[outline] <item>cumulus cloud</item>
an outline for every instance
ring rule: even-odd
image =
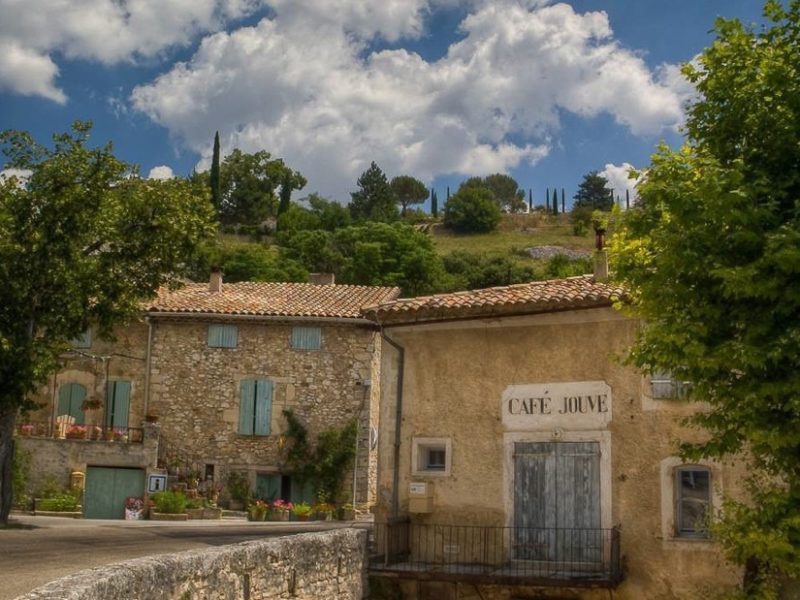
[[[175,176],[173,170],[169,166],[162,165],[151,168],[147,177],[149,179],[164,180],[173,178]]]
[[[516,0],[477,3],[461,24],[463,36],[439,61],[427,62],[417,54],[401,49],[367,53],[364,40],[377,34],[388,39],[419,34],[427,7],[421,0],[381,2],[377,0],[332,0],[320,3],[309,0],[275,0],[276,14],[251,27],[208,35],[189,62],[178,64],[149,84],[136,87],[131,98],[134,107],[165,127],[202,157],[200,168],[208,166],[213,131],[219,128],[225,151],[237,146],[246,151],[267,149],[304,173],[309,179],[308,190],[319,190],[344,200],[359,174],[374,160],[390,174],[409,173],[427,180],[440,173],[483,174],[511,169],[524,162],[533,164],[547,154],[559,127],[559,112],[568,111],[587,118],[607,113],[634,134],[654,134],[677,125],[682,120],[681,95],[674,89],[673,72],[665,66],[653,73],[639,55],[620,46],[614,39],[606,12],[577,13],[567,4],[541,6],[541,2]]]
[[[625,162],[619,165],[608,163],[605,167],[599,174],[607,179],[610,187],[614,190],[616,196],[624,200],[626,191],[630,192],[629,193],[632,204],[638,197],[635,187],[638,183],[641,177],[634,178],[630,178],[630,172],[637,169],[629,163]]]
[[[32,174],[32,171],[27,169],[10,168],[6,169],[0,170],[0,184],[13,177],[16,178],[18,188],[19,187],[23,187],[26,183],[28,179]]]
[[[115,0],[0,0],[0,87],[24,95],[38,95],[64,104],[66,97],[56,84],[58,69],[52,57],[57,53],[69,58],[85,59],[110,64],[156,56],[167,48],[185,45],[201,33],[218,30],[231,20],[250,14],[263,3],[259,0]]]

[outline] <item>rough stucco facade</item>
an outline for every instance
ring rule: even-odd
[[[712,598],[722,590],[737,583],[739,573],[726,564],[714,542],[708,539],[680,537],[675,526],[675,471],[682,463],[676,456],[676,439],[690,439],[698,433],[681,428],[676,418],[691,409],[679,400],[653,399],[650,380],[620,361],[635,336],[636,324],[607,305],[577,310],[529,304],[530,314],[479,316],[490,311],[485,303],[466,318],[454,319],[465,311],[447,309],[444,295],[435,320],[414,323],[413,306],[407,318],[387,310],[377,312],[388,338],[403,349],[403,365],[397,348],[384,342],[379,457],[377,522],[406,517],[424,533],[426,524],[485,526],[512,528],[520,525],[520,496],[515,496],[516,453],[527,444],[591,443],[599,447],[599,484],[595,500],[602,528],[620,527],[623,581],[611,586],[615,598]],[[399,573],[406,597],[506,599],[520,597],[608,598],[610,589],[584,589],[569,585],[569,577],[543,587],[438,582],[435,567],[419,581]],[[711,503],[718,508],[722,492],[735,494],[739,475],[733,467],[704,463],[711,473]],[[438,472],[424,472],[417,461],[424,442],[437,440],[448,455]],[[563,414],[563,397],[594,389],[604,389],[600,406]],[[424,483],[433,503],[418,513],[410,493]],[[395,450],[398,377],[402,377],[402,400],[398,454]],[[466,542],[445,542],[439,548],[457,558]],[[545,403],[519,410],[526,397],[553,396]]]

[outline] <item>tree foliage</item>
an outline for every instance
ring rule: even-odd
[[[459,189],[444,205],[444,223],[455,231],[463,233],[480,233],[492,231],[496,228],[501,218],[500,210],[492,192],[481,185],[472,185],[472,180],[468,180]]]
[[[211,192],[211,200],[215,210],[219,211],[221,205],[220,160],[220,148],[219,131],[215,132],[212,156],[212,162],[209,174],[209,181]]]
[[[592,210],[599,210],[610,211],[614,205],[611,188],[608,187],[608,180],[596,171],[592,171],[585,175],[574,197],[573,209],[589,208]],[[554,199],[557,205],[557,198],[554,193]]]
[[[498,173],[487,176],[483,180],[484,186],[491,190],[496,200],[499,204],[502,210],[513,213],[520,212],[525,210],[525,195],[524,190],[520,189],[516,180],[512,177],[505,174]]]
[[[0,505],[0,521],[7,521],[11,489],[12,434],[18,408],[30,408],[27,396],[58,368],[58,356],[69,347],[69,342],[92,324],[108,335],[115,324],[138,313],[143,300],[153,296],[161,285],[176,281],[192,259],[199,242],[212,233],[212,211],[207,188],[199,195],[190,182],[175,178],[166,181],[144,180],[128,165],[114,157],[110,145],[93,149],[87,144],[91,126],[77,121],[71,134],[55,135],[52,149],[37,144],[28,134],[6,130],[0,137],[9,166],[32,171],[24,183],[13,178],[0,182],[0,309]]]
[[[800,1],[792,0],[786,10],[777,2],[768,2],[764,11],[771,25],[756,32],[736,21],[716,20],[716,41],[699,56],[696,66],[688,65],[683,70],[699,91],[699,98],[688,108],[687,143],[678,153],[661,146],[638,187],[639,201],[625,215],[613,243],[616,274],[632,292],[633,304],[644,325],[630,359],[645,370],[666,369],[682,380],[692,381],[694,398],[708,402],[710,409],[697,415],[693,422],[707,432],[707,442],[682,445],[686,458],[721,457],[747,452],[757,479],[751,482],[752,501],[745,504],[728,501],[716,532],[731,559],[745,566],[744,593],[750,598],[773,597],[777,575],[800,577],[800,365],[800,154]]]
[[[390,187],[401,207],[401,214],[405,215],[409,206],[423,203],[428,198],[428,190],[425,184],[412,176],[402,175],[393,178],[390,183]]]
[[[385,174],[377,164],[373,161],[368,169],[362,173],[357,182],[358,190],[351,193],[352,200],[349,206],[352,217],[356,220],[391,221],[398,219],[398,214],[394,194]]]
[[[491,256],[479,253],[457,250],[443,257],[443,265],[445,270],[451,278],[448,284],[448,291],[475,289],[529,282],[538,278],[534,268],[529,265],[522,266],[510,256]]]

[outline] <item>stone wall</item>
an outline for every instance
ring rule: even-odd
[[[207,345],[209,320],[168,318],[155,319],[152,352],[150,411],[159,414],[165,457],[168,463],[214,466],[216,480],[223,481],[226,472],[245,471],[254,487],[257,473],[278,474],[284,469],[286,420],[282,412],[290,408],[307,427],[312,442],[322,430],[343,425],[357,417],[362,438],[359,444],[358,469],[373,476],[358,479],[357,502],[368,502],[375,484],[376,452],[369,448],[369,424],[375,423],[380,363],[377,331],[373,327],[350,324],[232,320],[228,322],[238,326],[238,345],[234,348],[211,348]],[[240,382],[244,379],[270,379],[274,385],[270,436],[245,436],[238,433]],[[322,330],[322,348],[315,351],[292,350],[290,340],[293,325],[320,326]],[[351,474],[345,481],[345,489],[353,490]]]
[[[322,533],[305,534],[281,538],[137,559],[79,572],[36,589],[17,600],[130,600],[183,600],[190,599],[260,600],[268,598],[293,598],[313,600],[328,598],[360,600],[366,592],[366,530],[343,529]]]

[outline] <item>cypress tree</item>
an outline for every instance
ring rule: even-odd
[[[550,201],[549,188],[546,188],[546,192],[545,196],[546,200],[546,204],[545,209],[546,207],[546,212],[550,213]]]
[[[450,198],[450,190],[449,186],[447,186],[446,193],[446,200],[449,200]]]
[[[292,189],[292,175],[288,168],[282,179],[279,199],[278,216],[279,216],[289,209]]]
[[[562,186],[561,193],[561,211],[562,213],[566,213],[565,204],[565,190]]]
[[[212,203],[219,215],[221,203],[220,172],[220,149],[219,134],[217,130],[215,134],[213,148],[212,163],[210,173],[210,183],[212,199]]]
[[[528,201],[529,207],[529,211],[532,211],[533,209],[533,205],[532,190],[533,189],[529,188],[529,197]]]
[[[630,200],[629,191],[630,190],[626,189],[626,210],[630,208]]]
[[[438,218],[438,198],[435,189],[431,188],[431,211],[434,218]]]
[[[558,203],[558,195],[556,187],[555,189],[554,187],[552,200],[553,212],[554,216],[559,214]]]

